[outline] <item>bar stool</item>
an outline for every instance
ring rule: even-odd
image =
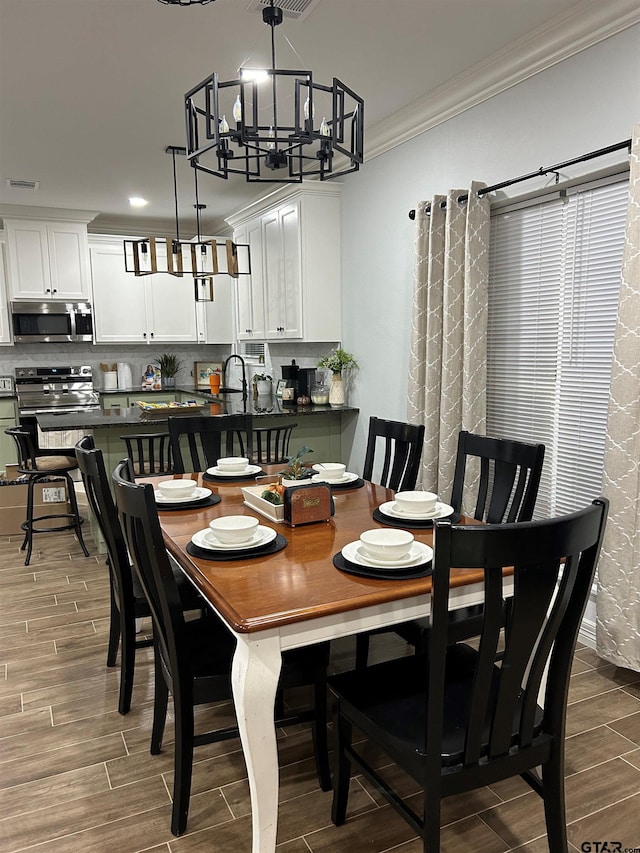
[[[72,450],[71,455],[65,450],[43,450],[38,447],[33,431],[25,426],[6,429],[5,433],[13,438],[18,450],[18,473],[27,477],[27,513],[25,522],[21,526],[26,533],[20,550],[27,550],[25,565],[29,565],[32,552],[34,534],[74,529],[85,557],[90,555],[84,542],[81,529],[84,520],[79,513],[74,483],[69,473],[79,468]],[[55,477],[64,479],[66,483],[71,512],[34,516],[34,486],[40,481]],[[55,526],[37,527],[38,522],[66,519],[65,522]]]

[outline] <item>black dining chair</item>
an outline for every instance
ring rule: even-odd
[[[368,438],[362,477],[366,480],[374,481],[395,491],[413,490],[416,484],[422,454],[425,426],[381,419],[371,416],[369,422]],[[366,666],[371,636],[394,630],[390,628],[360,633],[356,637],[356,663],[358,667]],[[381,467],[376,464],[376,458],[384,451]]]
[[[169,432],[146,433],[123,435],[119,437],[126,445],[126,457],[131,459],[135,476],[149,476],[173,473],[173,466],[171,454],[170,437]]]
[[[266,464],[286,463],[290,455],[289,449],[292,432],[297,427],[297,423],[288,423],[262,427],[254,427],[252,432],[253,452],[251,458],[252,463],[261,465]]]
[[[151,746],[151,754],[161,752],[169,692],[173,697],[175,727],[173,804],[171,830],[177,837],[186,830],[189,805],[194,747],[235,737],[239,734],[236,725],[195,734],[194,708],[199,705],[229,700],[232,696],[230,675],[235,644],[232,634],[212,612],[199,619],[185,620],[164,544],[151,484],[134,484],[129,460],[125,460],[116,467],[113,476],[115,499],[136,573],[150,603],[154,630],[155,691]],[[279,690],[312,684],[314,691],[313,709],[290,713],[275,722],[277,726],[291,725],[311,720],[318,776],[322,790],[331,788],[327,746],[327,708],[326,675],[329,658],[329,642],[284,652]],[[278,700],[277,707],[285,704]]]
[[[242,455],[251,459],[252,447],[251,433],[252,427],[252,416],[248,414],[217,416],[177,416],[168,418],[168,429],[170,437],[170,444],[174,473],[199,472],[216,465],[217,459],[223,456],[236,456],[235,435],[240,432],[247,436],[245,451]]]
[[[121,651],[120,681],[118,707],[119,713],[126,714],[130,710],[134,678],[136,650],[153,645],[151,639],[136,636],[136,620],[151,616],[151,612],[147,599],[132,569],[105,467],[102,451],[95,448],[93,436],[85,436],[75,445],[75,455],[81,474],[89,504],[105,543],[110,583],[110,611],[107,667],[115,667],[119,646]],[[174,570],[182,608],[187,611],[204,609],[205,604],[195,589],[186,579],[177,565]]]
[[[84,519],[79,512],[74,481],[70,474],[78,469],[73,449],[48,449],[39,447],[36,420],[32,419],[21,419],[21,426],[7,429],[3,431],[14,440],[18,455],[17,472],[27,480],[27,498],[26,517],[20,528],[26,532],[20,550],[27,550],[25,562],[25,566],[29,565],[32,555],[34,534],[38,534],[68,530],[74,531],[84,555],[88,557],[89,553],[83,538],[82,527]],[[34,501],[34,491],[37,483],[56,478],[65,482],[67,499],[69,503],[70,513],[42,513],[35,516]]]
[[[463,497],[470,501],[475,519],[486,523],[519,522],[532,520],[545,456],[545,445],[477,435],[461,430],[458,439],[456,462],[450,503],[456,514],[464,512]],[[450,631],[452,643],[479,634],[483,613],[482,604],[457,610],[451,620]],[[427,620],[422,619],[398,625],[391,629],[418,650],[428,641],[429,631]],[[357,646],[357,666],[365,666],[368,658],[368,634],[358,635]],[[468,482],[473,462],[479,468],[473,489]]]
[[[532,519],[538,492],[545,452],[545,445],[473,434],[462,430],[459,434],[451,499],[451,505],[456,513],[464,512],[477,520],[492,524],[505,522],[527,521]],[[469,489],[467,473],[468,465],[477,460],[480,470],[471,495],[464,492]],[[470,497],[474,507],[473,512],[465,511],[464,497]]]
[[[436,522],[430,613],[430,640],[427,652],[330,677],[328,686],[336,701],[334,722],[335,764],[332,820],[337,826],[345,822],[351,772],[354,767],[366,777],[421,837],[425,853],[439,853],[441,799],[519,775],[543,798],[549,849],[555,853],[567,853],[564,787],[564,747],[567,698],[574,647],[591,588],[605,525],[609,502],[602,498],[583,510],[550,520],[482,526],[456,526],[447,521]],[[448,608],[452,567],[457,571],[481,571],[485,613],[478,651],[463,643],[450,645]],[[409,801],[392,785],[393,773],[373,769],[369,755],[380,750],[419,784],[423,796]],[[502,662],[495,662],[502,627],[503,599],[514,596]],[[357,726],[359,742],[352,742],[352,726]],[[503,575],[503,567],[513,567],[513,578]],[[378,768],[390,762],[377,758]]]
[[[414,489],[418,476],[425,429],[424,425],[416,425],[370,417],[368,435],[363,472],[363,478],[397,491]],[[378,474],[376,459],[384,446],[384,454],[381,469]]]

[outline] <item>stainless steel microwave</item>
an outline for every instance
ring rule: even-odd
[[[14,343],[73,342],[93,342],[93,322],[91,306],[88,302],[50,302],[12,302],[10,306]]]

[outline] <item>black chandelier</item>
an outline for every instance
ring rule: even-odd
[[[270,6],[262,9],[263,20],[271,29],[271,68],[264,70],[242,68],[239,79],[221,83],[216,72],[185,94],[187,141],[187,157],[195,168],[212,175],[226,179],[232,174],[244,175],[248,182],[301,182],[303,178],[316,176],[324,180],[358,170],[363,160],[364,126],[364,100],[336,78],[330,86],[314,82],[311,71],[281,70],[275,68],[275,28],[283,21],[283,11],[270,0]],[[334,171],[335,154],[345,155],[340,162],[341,171]]]
[[[182,6],[195,5],[205,5],[211,2],[213,2],[216,0],[160,0],[158,1],[166,5],[178,5]]]

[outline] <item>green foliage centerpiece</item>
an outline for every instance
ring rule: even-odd
[[[332,379],[329,392],[329,402],[332,407],[339,407],[344,405],[345,399],[344,383],[342,373],[343,370],[353,370],[358,369],[359,365],[354,356],[341,348],[337,348],[332,352],[318,361],[317,366],[322,369],[327,369],[332,371]]]

